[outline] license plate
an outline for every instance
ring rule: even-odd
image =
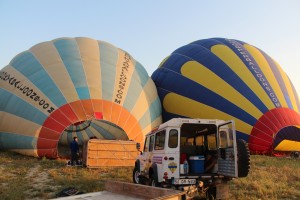
[[[174,184],[178,185],[177,184],[179,185],[190,184],[196,184],[196,179],[175,179],[174,182]]]

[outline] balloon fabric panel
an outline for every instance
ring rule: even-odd
[[[220,95],[213,92],[207,88],[192,81],[183,76],[176,73],[169,71],[168,75],[164,75],[164,81],[172,82],[171,87],[163,86],[169,91],[177,94],[181,94],[183,96],[187,96],[191,99],[195,101],[200,102],[204,104],[210,105],[216,109],[229,114],[232,116],[237,116],[247,123],[252,125],[256,122],[255,118],[247,113],[243,110],[236,106]],[[186,87],[181,87],[184,85]]]
[[[20,60],[11,60],[10,65],[26,77],[33,84],[45,95],[55,104],[62,104],[66,102],[61,93],[53,81],[48,75],[44,68],[36,59],[33,54],[28,51],[25,52],[20,54],[19,53],[20,59]],[[49,94],[49,98],[47,95],[45,94]],[[22,62],[24,59],[24,63]]]
[[[97,41],[92,39],[86,38],[75,38],[76,42],[78,46],[83,67],[91,99],[95,99],[103,97],[102,96],[101,85],[101,81],[102,80],[97,77],[101,77],[100,54],[100,50]]]
[[[197,47],[197,49],[193,50],[197,53],[192,52],[194,53],[188,57],[192,59],[201,64],[210,70],[222,79],[229,84],[236,90],[240,93],[242,94],[249,100],[255,104],[258,109],[263,113],[267,111],[268,109],[266,106],[261,100],[252,90],[230,66],[223,62],[223,60],[216,55],[211,52],[211,50],[197,44],[192,43],[186,46],[188,48],[193,48]],[[182,52],[184,56],[185,52]],[[166,63],[166,67],[168,66]],[[199,49],[198,51],[195,50]],[[174,52],[178,53],[177,51]],[[190,54],[190,51],[186,51],[189,52]],[[193,46],[191,47],[188,46]]]
[[[135,70],[136,69],[133,74],[132,77],[128,91],[126,97],[124,101],[124,107],[131,111],[135,103],[134,99],[138,98],[138,97],[142,91],[147,82],[149,78],[146,74],[147,74],[145,70],[141,65],[141,64],[137,62],[135,66]],[[141,84],[136,84],[139,83]]]
[[[250,53],[258,64],[259,66],[263,66],[259,68],[262,70],[263,74],[267,74],[268,76],[265,78],[267,79],[270,84],[269,84],[267,83],[263,83],[266,87],[270,87],[270,85],[271,84],[274,91],[278,97],[281,103],[282,101],[283,105],[283,106],[287,107],[287,105],[284,99],[284,97],[279,84],[273,71],[274,71],[270,65],[264,54],[258,49],[250,45],[246,44],[244,44],[245,49]],[[269,94],[268,96],[270,100],[271,99],[270,96],[272,94]],[[256,75],[259,76],[259,75],[260,74]]]
[[[257,64],[255,60],[252,56],[244,47],[240,42],[234,40],[226,39],[219,39],[217,40],[221,40],[223,44],[227,45],[243,62],[248,69],[252,74],[260,85],[269,96],[273,96],[273,98],[270,98],[272,101],[275,107],[279,107],[281,106],[275,93],[272,87],[270,87],[270,84],[267,79],[265,74],[262,72],[261,67]]]
[[[1,100],[1,110],[2,111],[18,116],[21,118],[24,118],[29,120],[37,124],[43,124],[43,122],[47,117],[44,113],[39,110],[26,102],[22,99],[0,88]]]
[[[244,91],[238,88],[239,84],[239,82],[233,83],[235,82],[231,81],[231,85],[234,83],[236,89],[240,92],[243,92],[239,94],[241,94],[248,98],[249,101],[254,103],[256,99],[254,99],[259,97],[259,98],[262,103],[267,107],[267,109],[271,109],[275,107],[274,105],[268,96],[263,89],[255,79],[255,78],[240,58],[228,47],[224,45],[216,45],[211,48],[212,52],[220,58],[223,62],[227,64],[227,66],[231,68],[236,75],[245,83],[246,83],[249,88],[252,92],[248,91]],[[264,106],[260,106],[262,107],[261,112],[266,112],[266,109]],[[253,94],[254,91],[255,97]],[[260,101],[256,101],[257,103]],[[247,93],[247,95],[244,94]]]
[[[284,87],[286,88],[286,92],[285,92],[284,96],[287,101],[286,101],[290,108],[294,110],[299,110],[297,103],[295,95],[293,91],[293,87],[290,81],[290,80],[287,75],[282,69],[277,62],[275,63],[278,69],[279,70],[284,83]]]
[[[215,93],[220,95],[247,112],[248,113],[252,115],[253,117],[257,118],[263,114],[249,101],[237,91],[221,78],[217,76],[209,70],[204,66],[196,62],[191,61],[184,64],[181,69],[182,75],[202,85],[207,88],[209,88]]]
[[[115,67],[117,63],[118,56],[118,52],[116,48],[111,45],[107,43],[99,43],[100,55],[100,64],[101,68],[102,92],[102,97],[104,100],[111,101],[112,99],[113,91],[114,87],[115,79],[116,68]]]
[[[0,138],[1,144],[1,148],[6,149],[36,149],[37,138],[33,137],[10,133],[3,133],[2,131]],[[17,141],[16,138],[16,137],[18,137]]]
[[[289,95],[288,94],[285,81],[284,82],[282,75],[284,75],[280,72],[284,72],[280,69],[279,69],[275,62],[274,62],[272,58],[271,58],[266,54],[263,51],[262,53],[268,62],[273,72],[280,87],[280,90],[284,98],[282,101],[283,102],[287,105],[282,107],[287,107],[292,108],[292,106]]]
[[[44,43],[33,46],[30,50],[35,56],[42,65],[47,71],[49,77],[53,80],[55,84],[59,89],[59,90],[62,94],[65,101],[59,101],[61,102],[56,101],[54,102],[58,108],[59,107],[62,106],[68,102],[72,102],[78,100],[78,95],[73,95],[77,93],[75,87],[67,70],[60,56],[58,51],[54,45],[53,41],[50,42],[44,42]],[[53,96],[51,94],[47,96]]]
[[[53,42],[69,74],[76,89],[78,95],[80,99],[89,99],[90,97],[85,75],[82,64],[79,50],[75,40],[71,39],[65,40],[67,39],[63,39],[59,40],[59,39]]]

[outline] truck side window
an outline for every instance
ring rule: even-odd
[[[145,141],[144,152],[148,152],[149,148],[149,140],[150,142],[149,137],[146,137]]]
[[[154,151],[153,150],[154,140],[154,136],[153,134],[150,138],[149,151],[150,152]]]
[[[178,131],[174,129],[172,129],[171,131],[170,129],[169,136],[168,147],[171,148],[176,148],[178,145]]]
[[[165,132],[166,133],[164,129],[163,131],[161,131],[157,133],[156,132],[155,146],[155,150],[162,150],[164,149],[165,141],[165,134],[166,136]]]

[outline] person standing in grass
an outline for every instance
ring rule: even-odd
[[[79,151],[78,138],[75,136],[73,139],[73,140],[70,145],[71,155],[71,165],[74,166],[74,162],[76,165],[78,161]]]

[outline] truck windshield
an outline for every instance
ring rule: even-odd
[[[163,150],[164,148],[165,143],[165,139],[166,131],[164,130],[162,131],[161,131],[157,133],[156,132],[155,145],[155,150]]]
[[[146,137],[145,142],[144,148],[144,152],[148,152],[149,148],[149,140],[150,142],[149,137]]]
[[[151,135],[150,140],[149,148],[149,152],[152,152],[153,151],[154,141],[154,135]]]

